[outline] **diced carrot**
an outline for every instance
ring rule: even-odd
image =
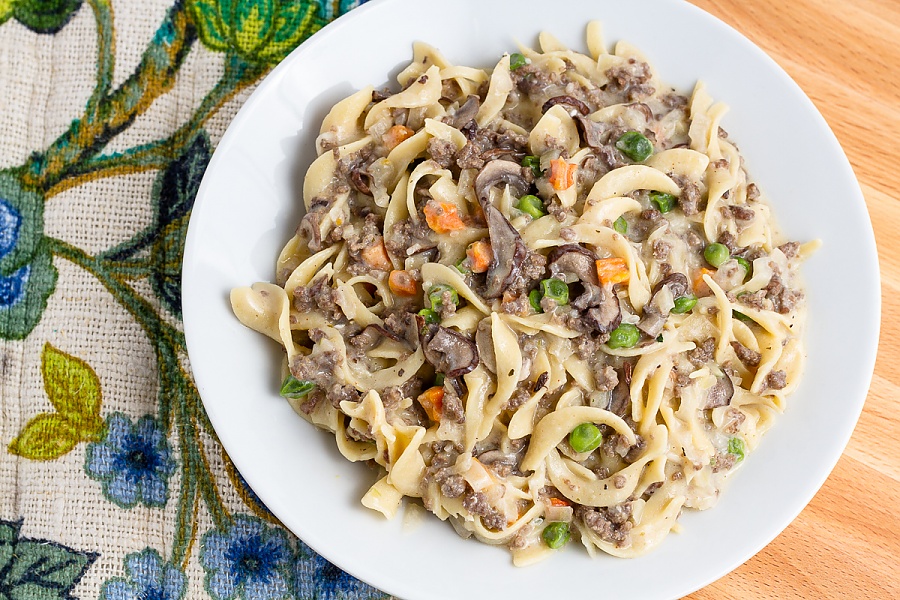
[[[705,296],[710,294],[711,290],[702,277],[705,275],[715,276],[717,270],[702,267],[699,271],[693,282],[694,286],[695,295],[700,296]]]
[[[428,226],[434,231],[438,233],[447,233],[464,229],[467,227],[459,215],[457,207],[453,203],[431,200],[425,205],[423,210]]]
[[[389,271],[394,267],[387,253],[384,243],[383,238],[379,237],[375,243],[363,249],[360,254],[362,259],[371,267],[378,270]]]
[[[420,404],[426,412],[429,418],[434,422],[438,422],[440,419],[444,394],[444,390],[442,386],[433,386],[420,394],[417,399]]]
[[[599,281],[604,285],[611,285],[619,283],[627,283],[631,277],[626,262],[623,258],[615,257],[613,258],[606,258],[597,260],[596,265]]]
[[[407,270],[392,270],[389,276],[388,284],[393,293],[399,296],[409,297],[417,295],[417,285],[415,280]]]
[[[563,158],[558,158],[550,161],[550,171],[549,182],[555,190],[562,190],[567,189],[575,183],[575,173],[577,169],[577,165],[567,163]]]
[[[483,239],[470,244],[466,251],[471,270],[473,273],[483,273],[487,271],[493,258],[491,243]]]
[[[549,500],[551,506],[558,507],[564,507],[571,506],[569,502],[563,499],[552,497]]]
[[[415,134],[415,131],[403,125],[393,125],[382,137],[383,141],[388,150],[391,150],[401,143]]]

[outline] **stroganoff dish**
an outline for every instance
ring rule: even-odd
[[[588,55],[568,49],[547,33],[539,37],[539,50],[521,48],[489,70],[453,65],[433,47],[416,43],[412,63],[398,75],[399,92],[365,88],[338,103],[325,118],[302,193],[307,212],[277,260],[276,281],[232,290],[232,307],[241,322],[284,345],[286,369],[281,392],[302,417],[335,434],[339,451],[348,459],[376,464],[383,474],[362,499],[364,505],[393,518],[406,496],[453,525],[459,535],[509,547],[516,565],[530,564],[577,538],[589,551],[633,558],[654,548],[674,528],[681,510],[713,507],[727,478],[756,446],[797,384],[802,366],[803,295],[796,271],[815,244],[781,241],[759,189],[748,177],[738,148],[719,125],[727,107],[712,100],[700,82],[688,98],[660,81],[640,51],[621,41],[608,53],[597,22],[587,27]]]

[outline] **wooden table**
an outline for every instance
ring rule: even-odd
[[[895,245],[900,243],[900,12],[899,0],[754,0],[742,3],[731,0],[690,0],[742,32],[780,64],[816,104],[841,143],[860,182],[874,226],[880,257],[883,301],[880,345],[873,381],[861,418],[844,454],[821,490],[795,521],[766,548],[735,571],[688,598],[692,600],[826,598],[855,599],[900,598],[900,404],[900,361],[898,309],[900,305],[900,254]]]

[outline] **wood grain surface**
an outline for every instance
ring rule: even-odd
[[[872,384],[862,415],[848,446],[827,482],[800,516],[766,548],[732,573],[688,597],[692,600],[830,598],[853,599],[900,598],[900,403],[900,350],[896,343],[900,330],[900,250],[900,102],[900,0],[754,0],[742,3],[729,0],[690,0],[740,31],[781,65],[813,101],[840,140],[860,183],[873,224],[879,252],[882,287],[882,312],[880,345]],[[835,302],[852,300],[835,297]]]

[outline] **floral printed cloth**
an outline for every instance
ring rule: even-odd
[[[184,237],[195,193],[214,147],[242,102],[265,74],[308,36],[362,2],[352,0],[0,0],[0,442],[0,596],[3,600],[102,599],[111,600],[381,598],[385,595],[332,566],[282,527],[247,486],[216,439],[191,378],[182,330],[180,280]]]

